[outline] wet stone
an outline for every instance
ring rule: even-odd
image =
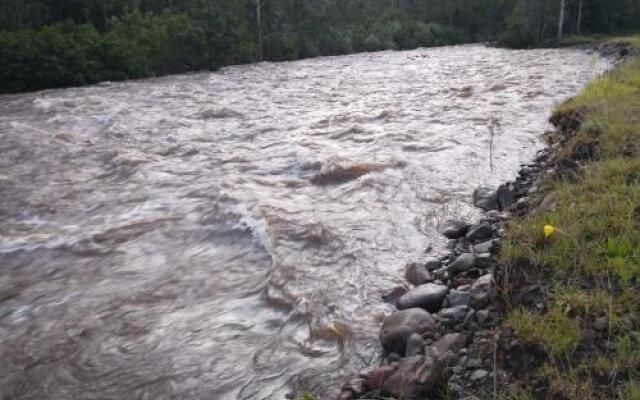
[[[485,241],[491,238],[493,234],[492,228],[490,224],[486,223],[481,223],[483,224],[476,225],[470,228],[466,236],[466,238],[469,242],[474,243]]]
[[[469,229],[471,225],[466,222],[457,220],[449,220],[440,228],[439,232],[446,237],[450,239],[458,239],[464,237]]]
[[[397,305],[398,309],[405,309],[419,307],[431,312],[436,312],[440,309],[448,291],[448,287],[444,285],[440,285],[431,283],[428,283],[412,289],[398,300]]]
[[[482,365],[482,361],[480,359],[474,358],[475,359],[470,359],[467,364],[467,368],[471,369],[478,368]]]
[[[364,394],[367,388],[367,383],[365,379],[361,377],[352,378],[343,386],[342,391],[344,393],[349,392],[356,397],[360,395]]]
[[[469,306],[471,301],[471,296],[469,292],[461,291],[454,289],[448,293],[444,304],[448,307],[455,307],[464,305],[465,306]]]
[[[439,258],[435,257],[427,257],[427,258],[424,263],[425,268],[430,271],[433,271],[438,269],[442,266],[442,262]]]
[[[479,188],[474,191],[473,198],[473,202],[475,206],[482,209],[486,211],[495,210],[499,209],[497,194],[495,190],[488,188]]]
[[[478,254],[476,258],[476,265],[481,268],[489,268],[493,260],[491,253],[481,253],[483,254]]]
[[[451,323],[460,322],[464,321],[470,308],[466,306],[456,306],[458,307],[443,308],[438,314],[442,322],[447,323]]]
[[[395,369],[393,366],[382,366],[377,368],[366,374],[367,387],[371,390],[379,390],[382,388],[384,381],[390,377],[394,373]]]
[[[460,239],[456,241],[452,247],[453,250],[455,254],[467,253],[471,251],[470,243],[465,239]]]
[[[490,312],[487,310],[481,310],[476,313],[476,315],[477,319],[480,324],[484,324],[485,323],[489,320],[490,316]]]
[[[493,299],[494,293],[493,283],[493,279],[491,274],[487,274],[477,279],[472,285],[470,292],[472,299],[473,306],[477,308],[485,306]]]
[[[444,267],[433,271],[433,276],[437,278],[437,280],[433,283],[437,283],[442,284],[442,279],[446,280],[449,276],[448,267]]]
[[[475,266],[476,258],[475,254],[469,253],[463,253],[458,257],[450,264],[449,264],[447,268],[449,272],[455,273],[464,272],[469,270]]]
[[[405,275],[406,280],[410,283],[416,286],[422,285],[431,279],[430,274],[424,266],[417,263],[411,263],[407,268]]]
[[[436,329],[436,323],[431,314],[424,310],[419,308],[412,308],[397,312],[385,318],[382,325],[380,333],[380,340],[384,349],[388,354],[393,352],[403,355],[406,349],[407,343],[410,336],[415,333],[421,335],[430,334]]]
[[[382,296],[383,301],[384,301],[391,304],[396,304],[399,298],[408,292],[408,288],[401,286],[396,286],[387,293]]]
[[[489,374],[489,372],[485,370],[480,369],[475,371],[470,375],[470,380],[473,381],[479,381],[483,380],[487,378]]]
[[[405,353],[405,357],[410,357],[424,354],[426,344],[424,339],[420,334],[414,333],[408,338]]]
[[[452,333],[444,336],[436,341],[430,348],[430,350],[434,356],[438,357],[448,352],[458,353],[465,346],[468,338],[464,335],[459,333]]]
[[[499,209],[503,210],[508,208],[516,202],[516,190],[514,184],[510,182],[500,185],[496,194]]]
[[[442,378],[444,371],[443,367],[437,360],[432,357],[424,356],[415,356],[413,357],[405,358],[401,361],[397,371],[386,381],[383,387],[383,393],[398,399],[420,399],[430,394],[437,384]]]
[[[485,253],[490,253],[494,247],[495,245],[495,241],[491,240],[488,241],[476,244],[472,247],[474,253],[478,254]]]

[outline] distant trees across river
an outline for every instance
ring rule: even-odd
[[[390,49],[405,49],[482,41],[500,41],[509,46],[525,47],[538,45],[558,35],[576,33],[606,33],[640,28],[640,1],[636,0],[1,0],[0,5],[0,92],[13,92],[89,84],[103,81],[145,77],[196,70],[216,69],[221,66],[265,60],[276,61]]]

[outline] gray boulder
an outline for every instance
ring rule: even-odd
[[[490,253],[493,249],[496,243],[493,239],[488,241],[484,242],[473,245],[472,249],[474,253],[478,254],[485,253]]]
[[[471,225],[466,222],[457,220],[449,220],[440,228],[439,232],[446,237],[450,239],[458,239],[464,237],[469,229]]]
[[[408,288],[407,288],[403,286],[396,286],[387,293],[386,293],[381,297],[384,301],[395,305],[400,297],[408,292]]]
[[[497,192],[495,190],[488,188],[477,188],[473,194],[473,202],[475,206],[482,209],[486,211],[497,210],[499,207],[497,196]]]
[[[472,285],[470,291],[473,306],[477,308],[481,308],[485,306],[490,303],[493,298],[495,294],[495,290],[493,284],[493,278],[491,274],[486,274],[477,279]]]
[[[429,353],[435,357],[439,358],[448,352],[456,353],[463,348],[464,348],[467,342],[467,338],[465,335],[458,333],[451,333],[444,336],[431,345],[429,349]]]
[[[499,186],[496,193],[496,197],[498,204],[499,209],[503,210],[507,208],[516,203],[516,189],[513,183],[509,182]]]
[[[401,400],[414,400],[423,399],[430,394],[438,383],[444,376],[444,369],[440,362],[433,357],[427,356],[415,356],[413,357],[405,358],[401,360],[398,368],[393,375],[389,377],[383,386],[383,393],[394,398]]]
[[[376,368],[366,374],[367,383],[367,387],[371,390],[380,390],[387,379],[395,372],[396,366],[385,365]]]
[[[480,324],[484,324],[485,323],[489,320],[490,316],[490,312],[487,310],[481,310],[476,313],[476,315],[477,319]]]
[[[408,338],[405,353],[405,357],[412,357],[417,355],[421,355],[425,353],[425,348],[426,344],[424,338],[420,334],[414,333]]]
[[[445,325],[449,325],[453,323],[464,322],[470,310],[471,309],[467,306],[462,305],[462,306],[451,307],[442,309],[438,314],[439,318]]]
[[[471,302],[471,296],[469,292],[461,291],[454,289],[450,290],[446,297],[445,304],[446,307],[455,307],[463,305],[465,306],[469,306]]]
[[[422,335],[428,334],[435,330],[437,324],[431,314],[424,310],[419,308],[413,308],[397,312],[385,318],[383,322],[379,336],[382,346],[387,353],[391,353],[404,354],[407,346],[407,342],[410,336],[415,333]]]
[[[411,263],[407,268],[405,275],[406,280],[412,284],[416,286],[422,285],[427,282],[431,278],[429,273],[424,266],[417,263]]]
[[[464,253],[457,257],[454,261],[448,265],[447,270],[452,273],[466,272],[474,267],[476,262],[476,256],[471,253]]]
[[[399,299],[397,303],[397,307],[402,310],[417,307],[422,308],[430,312],[436,312],[440,309],[448,291],[448,286],[428,283],[417,287],[408,292]]]
[[[430,271],[432,271],[436,270],[442,266],[442,262],[439,258],[430,256],[431,257],[427,257],[424,263],[426,269]]]
[[[477,370],[475,370],[470,376],[470,380],[473,381],[480,381],[485,379],[489,376],[489,372],[485,370],[481,369]]]
[[[487,223],[480,223],[482,224],[475,225],[470,228],[466,236],[466,238],[469,242],[474,243],[481,242],[491,238],[493,234],[493,231],[491,225]]]
[[[476,259],[476,266],[480,267],[481,268],[488,268],[490,267],[493,260],[491,253],[480,253],[482,254],[477,254]]]

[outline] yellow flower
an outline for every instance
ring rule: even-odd
[[[543,229],[545,237],[549,237],[555,233],[556,232],[556,228],[550,225],[545,225]]]

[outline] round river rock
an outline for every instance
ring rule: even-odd
[[[424,335],[433,331],[436,327],[436,321],[429,312],[419,308],[412,308],[397,312],[385,318],[382,325],[380,333],[380,340],[384,350],[388,353],[396,353],[403,356],[407,345],[407,341],[412,334]]]
[[[398,299],[397,306],[400,310],[418,307],[426,310],[430,312],[435,312],[439,311],[448,292],[448,286],[430,283],[426,283],[411,290]]]

